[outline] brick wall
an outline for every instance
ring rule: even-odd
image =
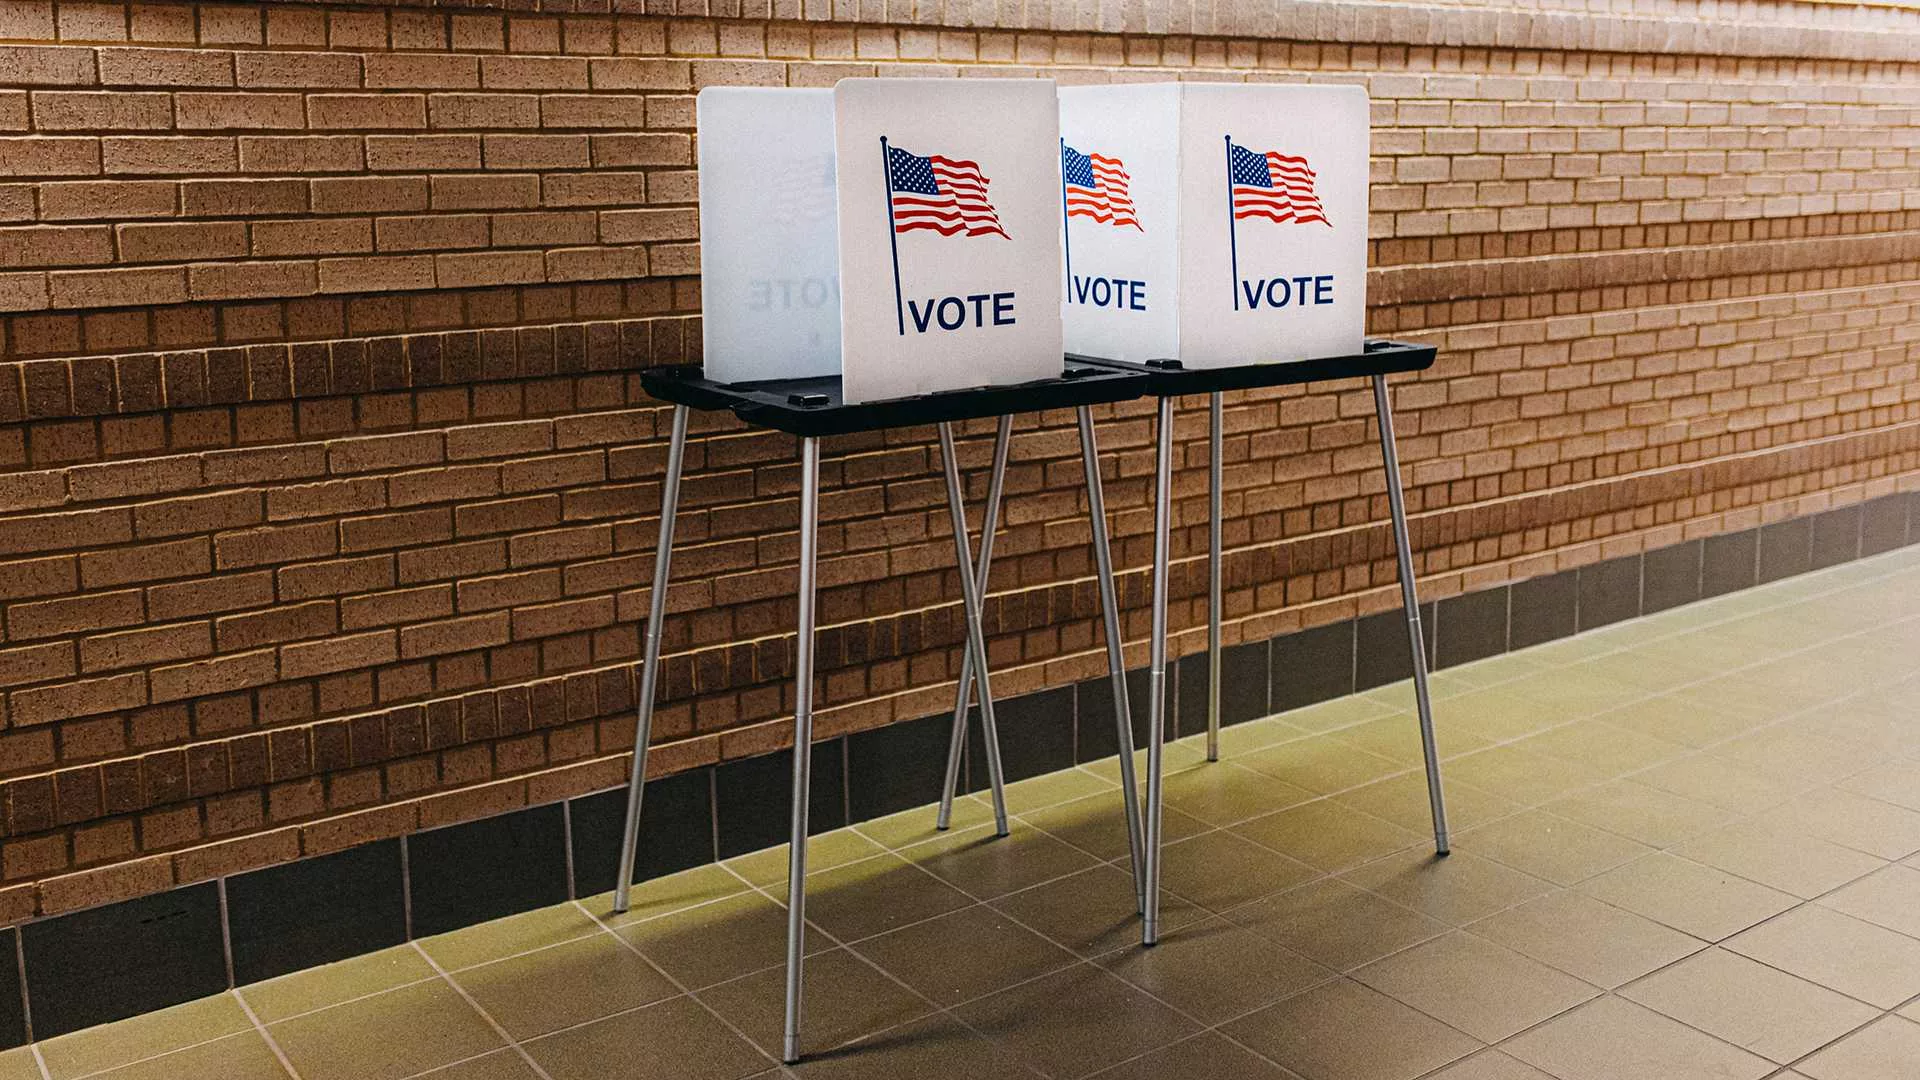
[[[1438,344],[1439,366],[1398,386],[1399,421],[1425,594],[1442,597],[1920,486],[1920,10],[1801,3],[1344,4],[1307,0],[908,5],[738,0],[384,6],[0,1],[0,921],[47,914],[616,784],[623,774],[664,452],[661,408],[638,391],[636,370],[699,354],[692,94],[706,84],[828,85],[841,76],[887,74],[1358,81],[1374,98],[1371,330]],[[789,738],[797,470],[793,441],[696,416],[656,738],[660,772],[777,749]],[[1377,610],[1394,601],[1392,557],[1364,387],[1229,396],[1226,639],[1249,640]],[[958,672],[957,586],[929,432],[831,440],[822,476],[822,735],[939,712]],[[1102,667],[1071,416],[1020,421],[988,612],[997,689],[1010,695],[1096,675]],[[1151,405],[1105,410],[1101,430],[1129,632],[1144,636]],[[1179,652],[1197,648],[1204,590],[1204,411],[1184,411],[1172,612]],[[963,440],[965,465],[984,464],[988,427]]]

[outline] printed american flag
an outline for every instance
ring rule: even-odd
[[[759,189],[766,201],[770,220],[779,225],[808,225],[836,216],[835,164],[832,154],[797,156],[768,162],[766,183]]]
[[[1119,227],[1132,226],[1143,232],[1129,193],[1129,177],[1121,160],[1096,153],[1084,154],[1062,143],[1062,162],[1067,217],[1082,216]]]
[[[895,232],[902,233],[917,229],[930,229],[949,237],[961,232],[968,236],[992,235],[1007,236],[988,197],[988,180],[974,161],[952,159],[937,155],[922,157],[889,145],[887,159]]]
[[[1278,222],[1331,224],[1314,189],[1315,174],[1304,157],[1295,157],[1272,152],[1261,154],[1229,142],[1229,180],[1231,185],[1233,216],[1237,219],[1262,217]]]

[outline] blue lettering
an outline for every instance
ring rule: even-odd
[[[1146,282],[1138,280],[1129,281],[1129,299],[1128,306],[1131,310],[1140,311],[1146,311]]]
[[[939,303],[937,317],[940,325],[943,329],[950,330],[956,329],[964,323],[966,311],[965,303],[957,297],[945,297]],[[951,322],[947,316],[950,304],[953,315]]]
[[[1015,292],[998,292],[928,299],[924,301],[909,299],[906,303],[916,332],[925,333],[936,326],[940,329],[951,331],[970,325],[978,327],[1015,324],[1014,310]]]
[[[917,332],[926,333],[936,303],[932,300],[928,300],[924,313],[914,300],[909,300],[908,304]]]
[[[1265,294],[1268,306],[1276,308],[1287,306],[1291,299],[1291,289],[1286,278],[1274,278],[1267,283]],[[1275,287],[1279,286],[1279,299],[1275,298]]]
[[[1332,275],[1320,275],[1313,278],[1315,286],[1313,302],[1317,305],[1332,304]]]
[[[1282,308],[1294,305],[1328,305],[1333,303],[1333,275],[1303,275],[1294,277],[1276,277],[1263,281],[1256,279],[1239,281],[1239,288],[1248,309],[1258,309],[1263,301],[1268,308]]]
[[[1015,325],[1015,320],[1012,310],[1014,294],[1010,292],[997,293],[992,295],[994,325]]]
[[[1250,308],[1257,309],[1262,295],[1261,286],[1258,281],[1241,281],[1241,288]]]

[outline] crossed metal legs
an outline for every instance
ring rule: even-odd
[[[1149,745],[1147,800],[1143,945],[1154,945],[1158,939],[1161,817],[1163,801],[1160,747],[1165,733],[1166,589],[1169,544],[1173,406],[1171,397],[1160,398],[1156,431],[1153,575],[1151,606]],[[1437,855],[1446,856],[1451,850],[1432,716],[1422,628],[1386,376],[1377,374],[1372,381],[1398,566],[1398,573],[1413,662],[1413,680]],[[1208,752],[1209,760],[1216,759],[1219,715],[1219,656],[1222,405],[1220,393],[1210,395],[1210,494]]]

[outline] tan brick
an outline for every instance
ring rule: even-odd
[[[0,688],[66,678],[75,674],[74,647],[71,642],[55,642],[38,645],[0,650]]]
[[[688,240],[698,238],[698,212],[690,208],[664,208],[608,211],[600,213],[600,239],[605,242],[622,244],[672,240]]]
[[[645,173],[596,171],[592,173],[566,173],[549,175],[542,178],[542,202],[549,206],[607,206],[638,205],[646,203]]]
[[[14,725],[31,725],[58,721],[137,707],[147,703],[147,682],[145,673],[136,672],[15,691],[9,696]]]
[[[337,612],[333,601],[318,600],[309,602],[219,618],[214,623],[215,636],[222,651],[237,651],[330,634],[339,627]]]
[[[312,180],[311,185],[312,209],[317,213],[407,212],[427,209],[428,202],[428,180],[423,177],[342,177]]]
[[[35,128],[42,131],[84,130],[92,131],[165,130],[173,127],[173,112],[169,95],[162,93],[35,91],[32,96],[33,122]]]
[[[104,47],[98,50],[99,82],[106,86],[185,87],[233,86],[232,54],[213,50]]]
[[[503,612],[472,616],[440,622],[402,628],[399,633],[401,658],[414,658],[480,649],[507,643],[510,637],[510,622],[507,614]]]
[[[0,136],[0,177],[75,176],[98,175],[101,171],[101,147],[97,140],[89,138],[28,136],[24,137]]]
[[[244,51],[235,54],[235,70],[238,86],[252,88],[351,88],[362,84],[361,57],[348,53],[307,52],[303,51],[269,52]],[[281,14],[270,10],[269,15]]]
[[[99,221],[124,221],[130,217],[173,217],[179,205],[177,186],[173,181],[68,181],[64,183],[40,184],[40,216],[47,221],[76,221],[81,218]]]
[[[591,76],[593,88],[601,90],[687,90],[691,88],[690,64],[686,61],[624,58],[597,58],[591,61]]]
[[[436,280],[441,288],[461,288],[541,282],[545,280],[545,262],[541,252],[518,252],[494,251],[485,253],[438,255],[434,257]]]
[[[589,88],[588,62],[583,59],[551,57],[487,56],[481,58],[481,84],[489,89],[584,90]]]
[[[518,247],[533,246],[550,247],[593,243],[597,240],[596,216],[590,212],[546,212],[519,214],[499,214],[492,217],[492,241],[498,247]]]
[[[213,652],[211,636],[206,623],[188,623],[91,636],[80,641],[81,670],[91,673],[146,666],[209,655]]]
[[[307,97],[308,124],[317,129],[358,130],[371,131],[426,128],[426,104],[424,96],[411,94],[322,94]]]
[[[217,657],[212,659],[156,668],[151,673],[153,702],[163,703],[237,691],[271,684],[276,679],[277,667],[273,649],[262,649],[257,651]]]
[[[483,160],[485,168],[501,170],[551,170],[585,168],[591,164],[588,137],[578,135],[488,135],[483,138]]]
[[[240,168],[242,172],[265,174],[356,172],[365,167],[364,145],[362,139],[351,136],[244,136],[239,139]]]
[[[0,84],[19,86],[90,86],[96,82],[93,50],[87,48],[32,45],[0,45]]]
[[[535,208],[539,205],[540,176],[533,174],[496,176],[433,176],[431,201],[434,210],[467,210]]]
[[[347,598],[341,602],[342,630],[357,630],[443,618],[453,614],[453,591],[446,586],[437,585]]]
[[[314,261],[296,260],[292,261],[259,261],[195,264],[188,266],[190,295],[196,300],[226,300],[306,296],[318,292],[318,266]]]
[[[477,93],[441,93],[429,97],[429,113],[431,126],[437,129],[472,130],[490,130],[528,128],[538,128],[541,124],[540,97],[528,94]]]
[[[373,171],[392,172],[413,172],[480,168],[480,137],[467,135],[403,136],[371,135],[366,138],[367,167]]]
[[[477,88],[480,84],[480,59],[470,55],[385,54],[367,56],[366,61],[366,83],[368,87],[410,89],[460,89]]]
[[[323,259],[319,263],[319,292],[324,293],[350,293],[387,290],[422,289],[434,287],[433,261],[428,255],[384,257]]]
[[[639,129],[646,127],[645,104],[641,99],[600,95],[547,95],[540,100],[540,124],[547,128],[588,128]]]
[[[157,621],[180,619],[262,606],[273,601],[272,573],[261,571],[241,574],[223,573],[207,578],[152,586],[148,591],[148,618]],[[232,564],[222,561],[223,568]]]
[[[688,135],[672,133],[633,133],[612,135],[596,135],[592,137],[593,164],[598,168],[629,168],[643,166],[687,165],[692,163],[692,146]]]
[[[252,225],[252,255],[266,257],[342,255],[373,252],[373,224],[365,218],[320,218],[257,222]]]
[[[250,91],[234,93],[179,93],[175,99],[176,123],[181,130],[242,130],[301,129],[307,126],[301,95]]]
[[[35,267],[80,266],[105,264],[113,261],[113,233],[104,226],[42,226],[15,228],[0,228],[0,267]]]
[[[49,305],[59,308],[103,308],[184,303],[188,296],[184,270],[177,268],[159,269],[56,272],[48,275]]]
[[[239,222],[133,224],[119,226],[115,232],[121,262],[138,263],[181,262],[193,259],[238,257],[247,254],[247,227]]]
[[[78,564],[81,583],[90,590],[126,584],[203,575],[211,571],[210,543],[204,538],[190,538],[181,540],[82,553]]]
[[[235,144],[232,139],[213,137],[151,137],[130,136],[104,138],[101,143],[101,166],[107,174],[159,175],[230,174],[239,166]]]
[[[567,249],[555,249],[546,252],[547,278],[550,282],[633,279],[649,276],[649,263],[646,249],[640,246],[622,247],[597,246]]]
[[[396,633],[390,629],[361,634],[335,636],[319,641],[288,645],[281,648],[280,669],[283,678],[304,678],[391,663],[398,659]]]
[[[308,182],[297,180],[195,180],[180,184],[180,195],[184,213],[191,216],[273,215],[302,213],[308,209]]]

